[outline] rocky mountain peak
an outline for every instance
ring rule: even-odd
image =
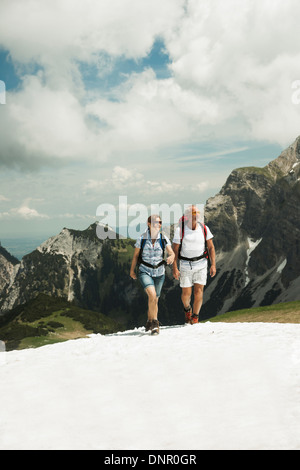
[[[296,181],[299,176],[300,168],[300,136],[296,138],[293,144],[283,151],[277,158],[272,161],[265,167],[275,179],[286,176],[287,177],[292,175],[296,176],[296,180],[293,178],[288,178]]]

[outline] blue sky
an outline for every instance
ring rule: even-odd
[[[129,204],[202,203],[218,192],[233,169],[242,166],[264,166],[295,140],[300,133],[300,106],[292,102],[292,83],[300,79],[300,48],[297,37],[300,6],[295,0],[286,2],[217,0],[90,0],[88,4],[79,0],[69,1],[4,0],[1,5],[0,30],[0,79],[6,84],[6,104],[0,104],[0,238],[31,236],[47,237],[56,234],[64,227],[84,229],[95,221],[97,206],[105,202],[118,206],[119,195],[127,195]]]

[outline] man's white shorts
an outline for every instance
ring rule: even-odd
[[[196,270],[184,271],[180,270],[180,287],[186,288],[187,287],[191,287],[195,284],[197,284],[206,285],[207,281],[207,266],[204,266],[206,267]]]

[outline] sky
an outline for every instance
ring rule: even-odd
[[[298,37],[300,5],[296,0],[242,0],[55,0],[1,0],[0,41],[0,239],[40,236],[47,238],[60,232],[63,227],[85,229],[96,220],[99,205],[110,204],[118,209],[120,197],[127,197],[128,208],[141,204],[151,210],[151,204],[203,204],[218,192],[233,169],[245,166],[263,166],[275,158],[300,135],[300,49]]]

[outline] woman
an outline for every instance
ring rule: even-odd
[[[138,278],[148,297],[148,319],[146,325],[146,331],[151,330],[152,334],[159,334],[158,309],[158,302],[165,277],[165,264],[172,264],[174,260],[175,255],[172,249],[170,241],[166,236],[161,233],[161,229],[162,221],[158,215],[153,215],[149,217],[147,222],[148,228],[144,234],[137,239],[131,266],[130,275],[132,279],[138,279],[134,269],[139,262]],[[169,256],[166,261],[163,260],[165,248]]]

